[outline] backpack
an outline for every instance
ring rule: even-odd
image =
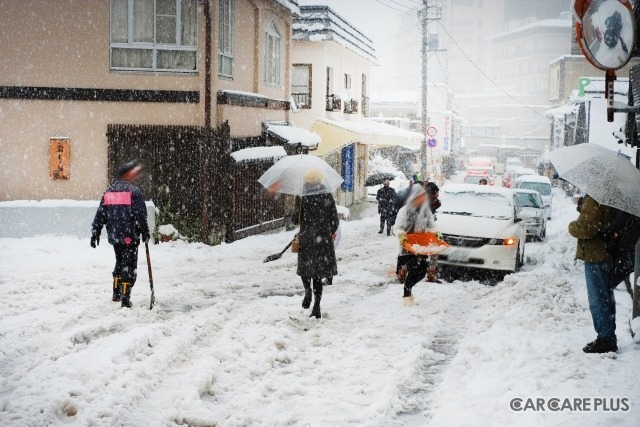
[[[640,217],[612,207],[612,213],[610,225],[604,233],[603,238],[606,250],[613,258],[617,258],[634,250],[637,243],[640,239]]]

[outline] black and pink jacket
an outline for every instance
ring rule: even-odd
[[[92,225],[92,231],[100,233],[102,226],[106,225],[109,243],[113,245],[140,245],[140,235],[149,232],[147,220],[147,212],[144,197],[141,190],[136,186],[126,181],[114,181],[103,195]]]

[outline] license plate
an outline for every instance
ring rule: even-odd
[[[451,248],[447,255],[447,260],[451,262],[464,263],[468,262],[470,258],[470,254],[468,250],[462,249]]]

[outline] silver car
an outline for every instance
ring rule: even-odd
[[[519,216],[522,218],[525,228],[527,237],[543,241],[546,235],[546,226],[547,218],[546,211],[542,197],[538,191],[519,188],[515,188],[516,196],[516,200],[520,208]]]

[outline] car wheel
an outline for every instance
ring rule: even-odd
[[[541,241],[545,239],[546,237],[546,225],[545,225],[541,233],[540,238]]]
[[[515,266],[513,272],[514,273],[518,272],[520,270],[521,264],[521,260],[520,249],[518,246],[518,248],[515,261]]]
[[[525,253],[524,243],[521,251],[519,251],[519,261],[520,261],[519,265],[519,269],[523,267],[525,262]]]

